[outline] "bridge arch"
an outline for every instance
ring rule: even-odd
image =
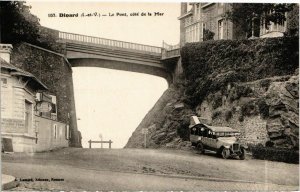
[[[157,76],[165,78],[167,80],[168,84],[172,83],[172,71],[161,59],[162,48],[158,47],[127,42],[94,37],[87,36],[62,32],[59,32],[59,37],[60,41],[64,44],[65,48],[65,55],[72,67],[77,67],[81,66],[90,67],[96,67],[120,70],[143,73]]]

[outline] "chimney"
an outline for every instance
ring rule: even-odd
[[[0,44],[0,57],[6,61],[6,62],[10,63],[10,58],[11,52],[13,48],[14,47],[10,44]]]
[[[181,16],[187,13],[187,2],[181,2]]]

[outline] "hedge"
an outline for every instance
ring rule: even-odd
[[[207,41],[195,43],[187,43],[181,50],[181,55],[184,75],[187,80],[187,88],[186,92],[187,100],[190,104],[195,105],[202,102],[202,101],[209,93],[213,93],[219,91],[229,83],[234,82],[246,82],[276,76],[288,75],[293,74],[298,67],[299,63],[299,41],[298,37],[281,37],[279,38],[266,38],[247,40],[227,40]]]
[[[280,149],[271,147],[255,146],[252,146],[251,149],[253,158],[258,159],[267,160],[284,162],[289,163],[293,163],[298,164],[299,162],[299,151],[297,151],[289,149],[283,149],[285,148]]]

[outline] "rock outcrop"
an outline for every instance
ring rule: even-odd
[[[271,145],[275,144],[275,147],[298,148],[299,144],[299,74],[291,77],[288,81],[284,82],[277,82],[271,83],[270,87],[266,94],[266,102],[269,106],[269,116],[267,120],[267,130],[271,141]]]

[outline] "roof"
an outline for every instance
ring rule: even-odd
[[[199,123],[191,126],[188,127],[191,128],[192,128],[196,126],[200,126],[200,127],[204,125],[206,127],[210,129],[214,132],[236,132],[234,133],[238,132],[239,134],[239,131],[231,128],[229,127],[213,126],[208,125],[203,123]]]
[[[190,11],[178,17],[177,19],[180,20],[190,15],[192,15],[192,11],[190,9]]]
[[[229,127],[224,127],[214,126],[210,126],[205,124],[203,124],[214,132],[240,132],[237,130],[233,129]]]
[[[49,90],[48,89],[46,85],[45,85],[37,78],[32,74],[17,67],[12,64],[11,64],[7,62],[3,59],[0,56],[0,63],[1,68],[3,68],[7,69],[11,71],[10,73],[11,75],[20,76],[26,77],[31,79],[37,84],[39,89]]]

